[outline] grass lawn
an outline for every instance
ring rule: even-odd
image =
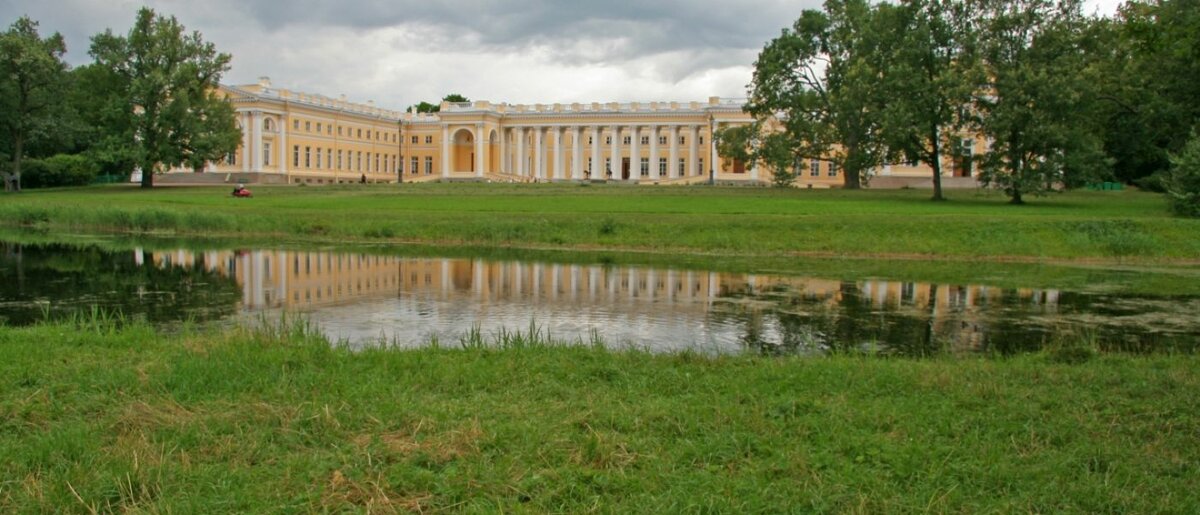
[[[1055,351],[1012,358],[875,359],[850,356],[815,358],[702,357],[690,354],[657,355],[519,341],[496,347],[351,352],[332,345],[301,325],[164,334],[142,325],[121,326],[96,319],[25,328],[0,328],[0,512],[489,511],[660,513],[704,511],[740,513],[794,511],[903,512],[1200,512],[1200,397],[1200,363],[1196,356],[1099,355],[1086,348],[1061,347]]]
[[[0,218],[10,225],[30,226],[51,231],[114,231],[218,237],[249,236],[264,242],[299,238],[311,242],[376,242],[571,250],[619,250],[664,253],[702,253],[731,256],[830,256],[990,261],[1196,264],[1200,258],[1200,221],[1170,217],[1162,195],[1134,192],[1074,192],[1032,199],[1028,206],[1010,206],[1003,195],[952,190],[949,202],[931,203],[925,190],[858,191],[714,187],[640,187],[613,185],[498,185],[461,183],[310,187],[256,187],[254,199],[233,199],[224,188],[160,188],[149,192],[128,186],[32,191],[4,197]]]

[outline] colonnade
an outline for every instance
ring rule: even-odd
[[[630,158],[629,180],[635,182],[641,178],[642,159],[647,159],[647,179],[672,179],[704,175],[703,157],[700,152],[701,124],[644,123],[629,125],[606,124],[602,125],[508,125],[500,130],[500,173],[546,180],[623,179],[623,158]],[[680,171],[680,136],[684,136],[688,145],[686,162]],[[649,155],[642,158],[641,141],[642,136],[648,136]],[[717,158],[715,146],[710,145],[709,165],[716,163]],[[565,142],[568,133],[571,141],[570,160],[566,161]],[[609,164],[607,168],[601,150],[605,144],[609,145]],[[623,152],[623,136],[629,136],[628,152]],[[666,156],[658,139],[666,135]],[[585,151],[583,140],[590,137],[590,153]],[[660,174],[660,161],[666,157],[666,171]],[[601,137],[612,138],[607,143]]]

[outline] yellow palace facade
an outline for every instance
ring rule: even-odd
[[[752,117],[741,109],[745,100],[713,97],[703,102],[656,102],[541,104],[526,105],[488,102],[442,103],[439,113],[419,114],[383,109],[373,105],[274,88],[266,77],[254,85],[222,86],[222,91],[235,107],[243,138],[238,150],[198,174],[188,170],[171,170],[162,182],[231,182],[287,184],[329,184],[359,182],[487,181],[502,182],[607,181],[645,184],[685,184],[709,182],[749,184],[768,184],[772,174],[720,155],[711,135],[722,127],[751,123]],[[832,162],[815,160],[796,164],[797,187],[830,187],[842,184],[841,174]],[[925,165],[882,166],[875,176],[929,178],[930,171]],[[948,175],[973,175],[947,163]],[[979,142],[964,139],[964,150],[970,152]]]

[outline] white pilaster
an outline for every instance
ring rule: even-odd
[[[289,164],[287,160],[287,153],[288,155],[287,120],[281,115],[278,126],[279,127],[277,140],[278,150],[278,164],[277,168],[280,174],[287,174]]]
[[[710,179],[715,181],[717,176],[721,171],[716,145],[711,142],[708,143],[710,158],[708,168],[713,171]],[[709,131],[710,136],[715,133],[715,129]],[[710,127],[711,130],[715,127],[715,122]]]
[[[251,170],[251,156],[252,152],[251,143],[251,134],[253,121],[250,112],[243,111],[241,113],[242,130],[241,161],[241,171],[248,172]]]

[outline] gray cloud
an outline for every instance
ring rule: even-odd
[[[246,83],[268,74],[277,86],[335,96],[343,93],[356,101],[375,100],[381,106],[398,108],[423,100],[436,100],[449,91],[496,101],[551,102],[630,100],[701,100],[711,95],[742,96],[758,49],[807,8],[818,8],[821,0],[614,0],[600,2],[535,0],[461,0],[450,2],[431,0],[298,0],[284,3],[277,0],[145,0],[157,12],[173,15],[235,58],[224,82]],[[89,38],[107,28],[126,33],[141,2],[122,0],[5,0],[0,3],[0,22],[26,14],[41,22],[43,33],[60,32],[67,38],[70,64],[86,64]],[[1118,0],[1091,0],[1102,7]]]

